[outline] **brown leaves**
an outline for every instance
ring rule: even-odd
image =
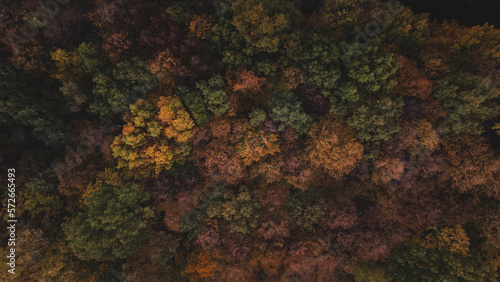
[[[310,132],[311,139],[307,148],[309,162],[315,167],[322,169],[334,178],[340,178],[353,170],[356,164],[363,157],[363,145],[354,138],[354,133],[351,129],[339,122],[327,119],[323,119],[318,123],[314,125]]]
[[[207,15],[194,15],[193,18],[190,23],[189,28],[190,31],[193,35],[202,39],[206,39],[209,31],[211,27],[211,23],[208,20],[208,19]]]
[[[400,67],[397,72],[398,76],[398,85],[394,88],[394,92],[399,94],[403,96],[413,96],[422,99],[429,97],[433,90],[433,85],[431,81],[417,68],[416,62],[412,60],[396,54],[395,58],[398,63]]]

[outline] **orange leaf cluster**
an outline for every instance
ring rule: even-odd
[[[190,31],[193,35],[202,39],[203,39],[207,38],[207,35],[210,30],[211,26],[211,24],[208,20],[208,19],[207,15],[195,15],[190,23],[189,27]]]

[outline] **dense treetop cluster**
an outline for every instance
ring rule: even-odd
[[[196,0],[182,1],[124,0],[66,1],[4,0],[0,2],[0,103],[1,171],[16,168],[18,222],[16,275],[5,274],[8,247],[2,246],[2,278],[23,281],[107,281],[118,276],[128,281],[496,281],[500,271],[500,30],[488,24],[464,28],[454,21],[434,22],[396,2],[377,0]],[[2,217],[7,208],[2,201]]]

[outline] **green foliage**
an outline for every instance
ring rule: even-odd
[[[229,230],[233,233],[244,235],[250,233],[255,227],[256,229],[259,216],[258,212],[261,205],[260,200],[256,193],[251,191],[245,186],[241,186],[238,193],[236,194],[226,188],[217,189],[211,194],[206,211],[209,218],[217,218],[224,219],[229,225]]]
[[[342,60],[346,69],[345,77],[336,95],[342,102],[348,101],[353,102],[359,101],[369,93],[380,92],[390,92],[396,86],[397,82],[394,76],[398,69],[398,65],[392,55],[383,52],[379,44],[379,40],[373,39],[368,46],[362,48],[356,43],[343,50]]]
[[[479,135],[484,131],[482,121],[496,116],[500,110],[500,106],[495,99],[500,96],[500,90],[494,86],[490,80],[486,78],[481,78],[464,72],[460,72],[437,81],[435,90],[433,96],[440,101],[447,112],[447,120],[440,127],[443,134],[466,134]]]
[[[287,201],[287,210],[290,222],[299,227],[308,231],[312,231],[317,228],[326,212],[326,203],[321,190],[316,188],[311,188],[306,191],[296,191],[292,192]]]
[[[242,36],[231,23],[232,22],[228,20],[226,20],[213,26],[209,35],[209,38],[211,41],[219,51],[220,55],[222,56],[221,61],[225,66],[231,69],[234,69],[238,67],[247,67],[252,65],[252,58],[247,54],[242,51],[245,45],[245,41]]]
[[[199,91],[191,90],[187,87],[183,86],[179,86],[175,88],[184,103],[191,114],[197,125],[203,125],[209,121],[209,114],[204,104],[203,97]]]
[[[401,114],[404,103],[401,97],[399,97],[393,100],[387,97],[386,97],[376,101],[368,100],[367,105],[363,105],[356,110],[352,116],[347,121],[348,124],[358,131],[358,139],[364,142],[375,142],[389,139],[391,135],[399,131],[398,119]]]
[[[493,268],[480,258],[472,255],[462,255],[448,251],[436,249],[428,249],[411,242],[406,242],[395,251],[388,262],[388,267],[389,271],[396,281],[456,281],[453,279],[462,279],[465,281],[495,281],[497,276]]]
[[[147,63],[135,57],[132,61],[119,63],[112,70],[110,74],[104,73],[100,73],[93,77],[93,82],[95,83],[93,92],[95,95],[95,100],[90,106],[91,112],[101,114],[99,115],[109,117],[115,114],[124,112],[134,100],[140,97],[145,98],[147,93],[158,85],[155,77],[150,71]]]
[[[119,174],[108,169],[100,175],[93,188],[95,190],[85,201],[86,207],[67,220],[62,227],[71,250],[78,258],[85,260],[110,261],[126,257],[136,251],[147,239],[149,231],[146,220],[154,216],[154,212],[148,207],[142,205],[149,199],[149,195],[141,190],[137,184],[123,180]]]
[[[107,69],[111,68],[111,63],[108,58],[104,55],[104,51],[98,44],[91,42],[83,42],[77,49],[78,58],[84,71],[92,74],[101,73]]]
[[[233,4],[234,16],[232,23],[247,42],[247,47],[243,51],[248,54],[254,54],[260,52],[272,53],[277,52],[279,47],[283,44],[283,36],[288,32],[300,21],[301,15],[299,11],[295,9],[292,3],[284,0],[271,0],[267,1],[249,0],[243,0],[237,4]]]
[[[391,277],[387,272],[386,266],[379,264],[375,264],[357,263],[353,269],[354,280],[358,282],[387,282],[391,281]]]
[[[279,124],[279,129],[280,131],[285,129],[285,125],[289,125],[297,132],[300,134],[304,134],[308,132],[314,120],[307,114],[303,110],[300,103],[297,98],[293,93],[287,92],[274,92],[269,104],[272,109],[270,115],[271,119]]]
[[[428,18],[429,14],[424,13],[416,14],[412,12],[410,8],[403,5],[397,2],[391,2],[383,6],[381,10],[389,9],[388,6],[392,6],[392,9],[398,11],[390,16],[386,15],[385,16],[383,11],[379,16],[379,22],[382,22],[384,27],[382,31],[381,37],[390,42],[395,42],[399,47],[401,51],[413,56],[417,56],[423,45],[424,41],[429,36]]]
[[[59,213],[63,204],[62,200],[57,193],[56,179],[51,169],[48,169],[38,174],[30,181],[26,183],[19,194],[20,198],[24,198],[23,204],[17,209],[18,216],[22,216],[25,212],[34,213],[45,213],[51,216],[54,216]]]
[[[16,71],[9,65],[0,65],[0,126],[9,129],[8,140],[13,143],[29,141],[33,136],[38,140],[42,141],[49,146],[55,146],[60,145],[67,137],[68,126],[64,120],[67,112],[64,99],[54,86],[53,84],[36,77],[31,77],[21,74]]]
[[[208,217],[206,212],[203,208],[199,210],[194,209],[186,213],[182,218],[180,222],[179,228],[179,232],[187,233],[187,237],[191,240],[195,239],[198,235],[200,231],[200,228],[203,224],[204,220]]]
[[[339,81],[341,77],[340,64],[340,52],[335,43],[330,37],[318,35],[313,33],[307,41],[307,46],[305,49],[301,59],[302,65],[306,75],[307,82],[316,85],[320,88],[323,95],[327,97],[331,96],[333,92],[338,86]]]
[[[176,23],[182,23],[183,19],[184,21],[184,16],[185,10],[182,4],[182,2],[180,3],[176,3],[166,8],[165,12],[169,17],[169,19]]]
[[[266,115],[265,111],[259,108],[254,108],[250,114],[249,116],[251,125],[254,127],[260,126],[265,120],[266,119]]]
[[[204,101],[207,106],[207,109],[211,111],[215,115],[219,116],[223,115],[228,111],[230,107],[228,97],[226,93],[223,88],[224,86],[224,81],[221,75],[217,74],[207,81],[201,81],[196,83],[196,87],[200,90],[204,98]]]

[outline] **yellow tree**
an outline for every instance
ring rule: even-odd
[[[280,152],[278,140],[277,135],[273,134],[267,134],[262,130],[260,131],[247,131],[244,136],[240,142],[237,146],[237,150],[240,155],[243,159],[244,165],[249,165],[254,162],[268,155],[273,155],[276,153]]]
[[[113,152],[113,156],[118,159],[118,166],[127,168],[132,171],[144,176],[148,176],[152,174],[157,175],[164,169],[169,170],[175,162],[182,163],[189,154],[191,149],[189,142],[195,131],[195,125],[182,103],[177,97],[169,96],[171,97],[159,97],[156,102],[140,99],[134,104],[130,106],[130,113],[124,118],[125,124],[123,128],[122,134],[115,138],[111,147]]]

